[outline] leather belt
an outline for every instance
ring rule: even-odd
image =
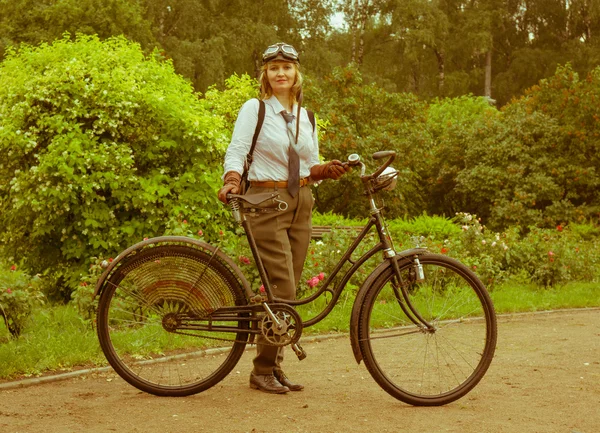
[[[250,185],[255,187],[274,188],[287,188],[289,182],[285,181],[250,181]],[[302,187],[309,183],[309,177],[306,177],[299,180],[299,186]]]

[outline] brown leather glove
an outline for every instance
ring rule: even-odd
[[[230,171],[225,174],[224,179],[224,186],[219,190],[218,195],[218,199],[223,203],[227,204],[227,193],[236,194],[239,192],[239,188],[241,180],[241,175],[234,171]]]
[[[318,165],[311,167],[310,172],[310,177],[316,181],[326,179],[332,179],[337,180],[347,172],[351,171],[352,169],[349,165],[343,164],[338,160],[333,160],[326,163]]]

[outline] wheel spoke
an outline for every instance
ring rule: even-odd
[[[249,329],[249,320],[230,322],[231,330],[186,329],[220,307],[234,307],[244,296],[237,279],[213,252],[208,252],[185,245],[158,245],[131,256],[120,265],[104,284],[99,304],[98,319],[98,333],[102,349],[112,366],[125,380],[144,391],[159,395],[187,395],[202,391],[217,383],[230,372],[241,356],[249,334],[235,329]],[[211,346],[219,350],[210,350]]]
[[[366,366],[377,382],[391,395],[411,404],[422,405],[435,405],[444,404],[459,398],[475,386],[487,369],[494,351],[496,338],[496,324],[491,301],[484,288],[470,270],[452,259],[437,255],[426,255],[419,257],[425,273],[425,281],[410,280],[412,263],[401,269],[410,301],[417,311],[432,325],[434,329],[426,329],[413,324],[393,299],[395,295],[392,285],[393,273],[391,269],[379,277],[371,287],[365,301],[361,316],[358,336]]]

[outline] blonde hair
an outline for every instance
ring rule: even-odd
[[[269,62],[263,65],[261,69],[259,80],[260,86],[260,98],[264,100],[264,99],[268,99],[273,95],[273,91],[271,86],[269,82],[267,73]],[[295,77],[295,81],[290,91],[290,97],[292,105],[296,104],[302,88],[303,78],[300,70],[299,63],[291,62],[294,66],[296,74]]]

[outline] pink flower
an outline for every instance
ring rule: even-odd
[[[244,256],[239,256],[239,259],[241,263],[246,264],[250,264],[250,259],[248,257]]]
[[[183,224],[187,224],[188,223],[186,219],[184,219],[183,222]]]
[[[149,239],[147,238],[149,237],[144,237],[143,239],[144,241]]]
[[[548,256],[551,257],[555,255],[553,252],[554,251],[548,251]]]
[[[313,277],[307,281],[307,284],[312,288],[319,284],[319,280],[320,281],[318,277]]]
[[[323,280],[325,276],[323,272],[322,272],[318,274],[318,278],[319,280]]]
[[[265,290],[264,285],[261,285],[259,289],[259,290],[261,293],[265,293]]]
[[[9,288],[8,287],[6,291],[8,294],[12,294],[12,290]]]
[[[17,268],[16,265],[13,264],[10,268],[11,271],[16,271]]]
[[[198,234],[199,236],[203,236],[203,231],[202,230],[198,230]]]

